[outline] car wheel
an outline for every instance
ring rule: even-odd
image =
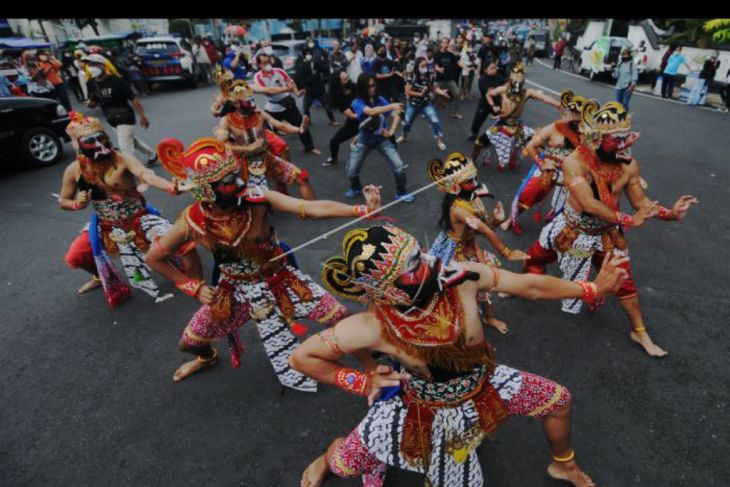
[[[35,168],[47,166],[56,163],[61,157],[63,153],[63,145],[60,138],[50,129],[43,127],[37,127],[26,132],[21,138],[21,151],[23,158],[30,166]]]

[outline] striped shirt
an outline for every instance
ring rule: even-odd
[[[278,68],[274,68],[268,73],[261,70],[255,74],[254,79],[257,85],[262,88],[273,87],[285,87],[292,81],[289,75],[282,69]],[[267,100],[264,111],[276,113],[285,111],[287,109],[279,103],[292,95],[288,92],[273,95],[264,94]]]

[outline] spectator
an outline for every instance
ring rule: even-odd
[[[472,46],[467,44],[466,51],[461,56],[461,62],[463,66],[461,77],[461,94],[462,100],[469,99],[472,89],[474,77],[478,69],[479,62]]]
[[[12,89],[12,84],[7,79],[4,74],[0,73],[0,97],[9,97],[14,96]]]
[[[438,116],[437,111],[431,103],[431,91],[435,92],[440,95],[448,98],[449,93],[434,86],[434,73],[429,71],[425,58],[418,58],[416,61],[416,68],[413,73],[410,73],[406,79],[405,92],[408,98],[405,114],[405,122],[401,136],[397,140],[398,143],[405,142],[415,119],[419,113],[424,112],[430,122],[437,145],[440,150],[446,150],[446,146],[443,141],[443,131]]]
[[[244,53],[243,48],[239,41],[235,40],[231,44],[230,48],[227,50],[226,55],[222,62],[223,67],[231,71],[236,79],[247,80],[246,63],[246,57]]]
[[[212,69],[212,64],[204,45],[201,37],[197,36],[194,41],[194,45],[192,47],[192,53],[197,64],[198,65],[199,73],[208,85],[213,84]]]
[[[359,178],[359,174],[366,157],[372,150],[376,150],[382,154],[390,164],[396,183],[396,198],[408,202],[414,202],[416,197],[406,192],[406,177],[403,163],[392,140],[394,134],[400,120],[399,114],[403,109],[402,104],[398,103],[389,104],[385,98],[377,95],[375,78],[363,72],[357,80],[357,98],[352,102],[351,109],[358,119],[359,129],[355,145],[351,151],[346,170],[350,183],[350,188],[345,197],[352,198],[362,194],[362,186]]]
[[[490,89],[503,85],[505,83],[504,79],[499,73],[496,60],[492,59],[489,63],[485,65],[485,69],[478,82],[478,87],[480,94],[477,107],[473,119],[471,127],[471,136],[467,139],[470,141],[475,141],[482,125],[487,118],[494,111],[488,106],[487,93]],[[499,105],[499,101],[495,101],[495,105]]]
[[[556,45],[554,49],[554,64],[553,69],[558,71],[561,67],[561,60],[567,43],[566,43],[565,39],[561,36]]]
[[[89,97],[88,106],[92,108],[99,104],[107,121],[116,131],[120,151],[133,157],[136,148],[146,155],[148,164],[153,164],[157,159],[157,155],[154,149],[150,147],[135,136],[134,129],[136,123],[135,110],[139,116],[141,126],[146,129],[150,126],[139,98],[134,96],[128,82],[121,77],[109,60],[98,54],[92,54],[83,58],[87,64],[90,76],[89,85]]]
[[[78,48],[74,52],[74,64],[78,71],[78,77],[79,83],[83,96],[84,100],[88,100],[88,89],[87,84],[89,79],[86,64],[82,59],[87,55],[82,49]]]
[[[356,85],[349,77],[347,71],[343,70],[338,70],[332,77],[328,91],[330,106],[335,108],[342,112],[345,116],[345,122],[341,128],[333,135],[329,142],[330,152],[330,157],[321,165],[328,166],[338,164],[339,145],[357,135],[359,124],[357,117],[350,107],[356,96]]]
[[[386,55],[388,59],[397,65],[400,61],[401,56],[400,52],[394,44],[391,37],[387,37],[384,44],[385,45]]]
[[[434,56],[434,51],[430,46],[427,50],[426,55],[426,59],[428,67],[430,72],[435,72],[436,60]]]
[[[704,91],[700,104],[705,105],[706,97],[712,87],[712,83],[721,63],[718,58],[719,52],[714,50],[710,57],[704,63],[701,71],[699,77],[704,83]]]
[[[79,103],[85,101],[85,98],[79,82],[79,73],[74,61],[74,57],[70,51],[64,51],[62,57],[63,73],[73,92],[75,97]]]
[[[127,68],[130,74],[133,87],[139,96],[149,94],[149,89],[141,69],[141,60],[136,56],[130,53],[127,57]]]
[[[348,76],[350,80],[356,80],[362,72],[362,67],[363,55],[358,46],[357,41],[350,42],[350,47],[346,54],[346,58],[348,63],[347,70]]]
[[[329,54],[328,58],[328,62],[331,72],[342,70],[348,67],[349,62],[346,55],[341,49],[341,44],[339,40],[334,40],[332,50]]]
[[[720,90],[720,93],[723,103],[719,110],[723,112],[728,112],[730,105],[729,99],[730,97],[730,69],[727,69],[726,76],[723,85]]]
[[[536,52],[536,42],[534,36],[530,36],[528,42],[526,53],[527,61],[527,65],[532,65]]]
[[[302,126],[303,118],[291,93],[301,96],[302,92],[297,88],[296,84],[283,69],[272,67],[271,56],[261,53],[255,59],[260,70],[254,75],[255,91],[264,94],[267,100],[264,110],[277,120],[284,120],[297,127]],[[305,152],[317,155],[322,153],[315,148],[312,137],[308,129],[301,131],[299,137],[304,147]]]
[[[509,48],[506,40],[501,42],[498,51],[498,66],[501,74],[503,78],[508,78],[509,67],[511,63],[511,60],[509,52]]]
[[[493,44],[492,39],[487,33],[482,36],[482,44],[477,52],[477,56],[480,62],[480,69],[483,73],[485,67],[493,60],[497,59],[498,55]]]
[[[436,73],[436,83],[440,90],[448,91],[453,104],[452,109],[451,118],[463,119],[463,116],[459,113],[460,101],[460,92],[457,83],[461,70],[463,66],[458,56],[453,52],[455,48],[455,44],[450,44],[450,39],[447,37],[443,37],[440,42],[441,49],[435,56],[436,63],[434,68]]]
[[[317,62],[321,62],[326,63],[327,61],[327,56],[323,49],[318,45],[313,38],[309,37],[306,41],[306,45],[301,50],[308,49],[312,52],[313,57]]]
[[[371,76],[375,76],[375,69],[374,65],[376,60],[375,52],[372,44],[366,44],[363,58],[361,64],[362,72]]]
[[[663,71],[662,98],[673,98],[673,91],[677,73],[681,65],[685,65],[691,73],[692,69],[687,63],[685,56],[681,53],[682,49],[681,47],[677,47],[675,51],[668,58],[666,66]]]
[[[65,83],[60,74],[63,64],[47,51],[43,50],[38,52],[37,61],[37,68],[42,71],[46,79],[52,84],[55,95],[67,111],[73,110],[66,90]]]
[[[428,38],[424,35],[423,39],[417,34],[415,34],[414,39],[415,55],[414,53],[415,58],[426,57],[427,52],[429,45]]]
[[[629,104],[631,96],[636,86],[638,79],[638,71],[635,63],[633,59],[631,49],[627,47],[622,50],[621,57],[618,65],[613,64],[612,74],[613,78],[617,79],[616,86],[615,84],[617,101],[622,104],[627,111],[629,111]]]
[[[304,91],[303,110],[305,115],[311,118],[310,110],[313,102],[317,100],[324,106],[330,125],[335,126],[339,125],[335,120],[334,116],[325,97],[325,84],[329,75],[329,71],[328,67],[322,59],[315,59],[313,50],[308,47],[304,49],[304,60],[298,65],[298,78]]]
[[[380,45],[377,50],[377,56],[373,66],[379,95],[384,97],[390,102],[397,101],[399,97],[397,92],[396,77],[400,75],[396,68],[395,62],[387,57],[387,50],[385,45]]]
[[[513,63],[521,62],[523,55],[523,45],[515,35],[512,36],[510,47],[510,57]]]
[[[208,35],[202,42],[203,46],[205,49],[207,54],[210,61],[213,66],[219,63],[220,59],[220,56],[216,47],[212,40],[212,36]]]

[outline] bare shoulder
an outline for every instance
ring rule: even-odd
[[[68,165],[64,171],[64,178],[73,176],[75,178],[79,176],[80,174],[80,168],[79,161],[76,159]]]
[[[372,312],[366,311],[349,316],[338,322],[335,326],[338,341],[343,348],[352,350],[365,348],[374,349],[379,348],[381,332],[380,323]]]
[[[564,170],[568,170],[574,174],[583,174],[583,168],[577,155],[577,151],[572,151],[563,161],[562,165]]]

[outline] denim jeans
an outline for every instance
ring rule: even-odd
[[[405,125],[403,128],[403,133],[407,135],[410,131],[413,122],[420,112],[423,111],[428,118],[431,125],[435,137],[443,137],[443,131],[436,110],[431,103],[427,103],[417,106],[413,106],[409,103],[406,107],[405,114]]]
[[[629,111],[629,104],[632,93],[628,88],[620,88],[616,90],[616,100],[623,105],[626,110]]]
[[[350,157],[346,166],[346,172],[351,182],[351,189],[360,190],[362,189],[359,179],[359,173],[368,154],[373,150],[380,152],[386,159],[390,165],[396,182],[397,194],[405,194],[406,178],[403,168],[404,164],[397,151],[395,145],[390,139],[378,137],[368,141],[364,142],[360,134],[356,143],[350,153]]]

